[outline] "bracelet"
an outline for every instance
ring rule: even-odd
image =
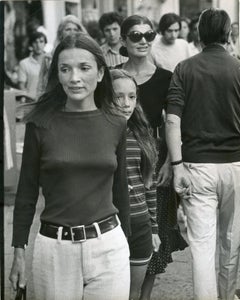
[[[182,158],[181,160],[171,162],[171,166],[179,165],[179,164],[183,163],[183,162]]]
[[[26,249],[26,245],[18,245],[14,246],[14,248],[17,248]]]

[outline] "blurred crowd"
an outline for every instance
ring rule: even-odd
[[[91,21],[87,28],[82,25],[78,18],[73,15],[67,15],[61,21],[58,27],[54,45],[50,44],[47,39],[48,32],[41,24],[32,30],[27,38],[27,42],[28,56],[16,63],[13,69],[9,71],[7,65],[5,65],[5,88],[13,87],[24,91],[21,102],[34,101],[40,96],[44,89],[47,78],[46,74],[51,61],[52,54],[57,44],[68,35],[75,32],[85,32],[95,39],[101,47],[105,57],[108,66],[113,67],[124,62],[128,59],[118,52],[122,45],[120,35],[120,30],[123,17],[116,13],[108,13],[101,16],[98,23]],[[192,18],[182,17],[172,13],[161,16],[159,23],[153,23],[157,34],[152,46],[151,57],[154,63],[158,66],[168,70],[173,71],[178,62],[182,60],[198,53],[202,50],[198,34],[198,25],[199,13]],[[240,59],[239,40],[239,26],[238,22],[233,22],[231,34],[228,45],[228,50],[231,55]]]

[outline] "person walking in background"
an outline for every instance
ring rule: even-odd
[[[179,16],[174,13],[167,13],[160,18],[158,29],[159,33],[154,41],[152,47],[151,54],[154,64],[172,72],[175,68],[178,63],[183,60],[190,57],[190,52],[188,42],[183,39],[177,38],[179,37],[179,33],[181,29],[181,20]]]
[[[28,243],[28,236],[33,219],[40,186],[45,200],[45,207],[40,217],[41,227],[35,241],[33,257],[33,280],[36,299],[73,299],[128,300],[130,283],[129,250],[126,237],[130,233],[128,192],[126,168],[126,121],[123,117],[110,114],[114,101],[110,75],[99,45],[85,33],[79,33],[67,37],[58,45],[54,53],[50,69],[47,91],[35,105],[34,109],[26,118],[27,122],[21,171],[15,203],[13,225],[13,236],[14,258],[10,278],[14,289],[25,284],[25,247]]]
[[[190,32],[189,33],[189,44],[190,52],[191,56],[199,53],[202,49],[199,37],[198,28],[199,16],[195,16],[191,21],[189,25]]]
[[[146,274],[147,266],[151,258],[153,251],[158,251],[160,243],[158,232],[158,226],[156,220],[156,181],[154,178],[155,165],[157,158],[157,154],[155,142],[149,124],[145,117],[137,97],[137,84],[133,77],[129,75],[126,71],[119,69],[111,70],[115,96],[119,105],[119,109],[117,113],[123,114],[126,118],[128,123],[127,136],[126,156],[127,160],[127,170],[131,215],[131,235],[128,240],[130,251],[130,268],[131,274],[130,295],[129,299],[134,300],[139,300],[141,293],[142,285]]]
[[[54,48],[67,36],[78,32],[82,32],[87,33],[86,29],[84,27],[76,16],[72,15],[68,15],[63,17],[59,25],[57,30],[57,34],[55,43]],[[51,51],[50,53],[46,53],[43,58],[40,70],[39,78],[37,86],[37,100],[44,93],[47,85],[48,77],[48,73],[52,58],[53,53]]]
[[[121,46],[120,37],[120,30],[123,19],[124,18],[117,13],[115,12],[108,12],[110,13],[105,13],[100,17],[99,22],[99,26],[105,38],[105,43],[101,46],[106,62],[109,67],[113,67],[120,64],[124,62],[126,62],[127,59],[119,53],[119,50]]]
[[[190,19],[183,17],[181,19],[181,30],[179,32],[179,38],[181,38],[188,42],[189,27]]]
[[[228,46],[228,50],[232,56],[236,57],[236,58],[240,59],[240,51],[239,34],[239,23],[237,22],[233,22],[231,25],[231,33]]]
[[[167,93],[172,74],[171,72],[155,66],[149,58],[152,44],[156,34],[153,30],[153,26],[150,20],[144,16],[134,15],[124,19],[121,28],[122,48],[120,48],[120,53],[128,58],[127,62],[115,67],[125,70],[136,80],[138,87],[138,93],[139,101],[153,131],[159,153],[158,158],[156,171],[158,188],[157,189],[157,215],[159,235],[161,240],[161,244],[158,252],[154,252],[148,268],[147,273],[142,290],[142,294],[144,294],[145,299],[150,299],[152,289],[156,274],[164,272],[168,263],[172,262],[171,253],[174,250],[184,249],[187,245],[181,236],[177,223],[177,204],[176,197],[171,180],[171,169],[168,158],[164,132],[164,124],[162,116],[166,101]]]
[[[166,137],[174,172],[174,187],[181,197],[184,208],[187,215],[188,235],[193,261],[193,273],[194,299],[201,300],[216,300],[218,296],[216,281],[215,259],[217,231],[219,230],[219,271],[218,282],[220,299],[234,300],[240,252],[240,161],[240,62],[229,54],[226,49],[229,40],[231,28],[230,18],[224,10],[216,9],[206,9],[200,16],[198,28],[201,42],[204,46],[202,52],[178,64],[174,72],[169,91],[168,98],[166,128]],[[217,224],[217,214],[219,219]]]
[[[44,55],[44,48],[47,42],[46,36],[40,32],[35,32],[30,36],[29,40],[29,44],[32,49],[30,56],[20,61],[19,65],[18,76],[18,81],[19,89],[27,91],[27,96],[33,100],[36,100],[37,88],[38,81],[41,65]]]

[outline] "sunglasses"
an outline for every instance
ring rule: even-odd
[[[133,31],[128,34],[127,37],[129,37],[130,40],[135,43],[141,41],[143,37],[144,37],[147,42],[150,42],[154,40],[156,35],[156,32],[152,31],[154,30],[149,30],[151,31],[148,31],[144,33],[142,33],[138,31]]]

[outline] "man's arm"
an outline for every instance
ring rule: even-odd
[[[177,115],[171,114],[167,114],[166,121],[166,140],[171,161],[173,167],[174,179],[174,187],[176,191],[180,196],[184,198],[188,198],[190,194],[191,184],[189,179],[187,176],[184,166],[182,162],[181,139],[181,119]]]

